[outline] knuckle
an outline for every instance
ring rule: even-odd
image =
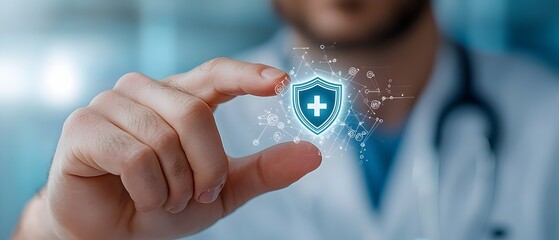
[[[205,72],[210,72],[220,65],[222,65],[224,62],[231,61],[229,58],[223,57],[218,57],[205,62],[198,67],[199,70]]]
[[[220,184],[220,182],[225,175],[226,175],[228,166],[227,165],[227,161],[215,161],[214,163],[209,166],[209,168],[204,171],[203,176],[204,181],[211,183],[210,185],[215,185]]]
[[[184,101],[182,111],[181,110],[177,117],[179,122],[185,122],[194,118],[202,120],[205,120],[212,116],[212,111],[210,107],[202,100],[198,98],[193,97]]]
[[[86,108],[78,108],[70,114],[66,121],[67,124],[73,124],[79,122],[80,122],[90,114],[89,110]]]
[[[180,104],[186,92],[181,88],[179,84],[174,83],[170,82],[162,83],[156,82],[154,86],[163,93],[172,97]]]
[[[75,130],[76,128],[85,126],[94,121],[93,112],[86,107],[85,108],[81,108],[77,109],[69,115],[64,124],[64,132],[71,132]]]
[[[151,195],[146,197],[145,200],[145,204],[150,207],[153,207],[151,208],[162,206],[166,200],[166,196],[157,194],[153,195]]]
[[[263,64],[249,64],[254,66],[251,67],[260,73],[263,70],[271,67],[268,66]]]
[[[134,172],[144,167],[149,164],[150,161],[154,161],[155,155],[152,149],[145,145],[138,148],[134,151],[129,154],[128,158],[123,161],[122,164],[123,164],[122,168],[124,172]]]
[[[168,204],[171,205],[171,203],[177,203],[182,202],[187,199],[187,201],[191,199],[194,193],[194,186],[192,182],[183,181],[169,187],[169,189]]]
[[[257,64],[242,62],[237,66],[239,72],[242,72],[248,74],[252,74],[259,75],[261,71],[269,67],[263,64]]]
[[[100,151],[109,153],[116,152],[121,152],[119,151],[130,149],[131,144],[135,141],[131,136],[121,133],[117,131],[112,130],[110,131],[98,131],[88,136],[94,139],[94,143]]]
[[[171,173],[173,177],[182,177],[186,175],[188,168],[187,170],[187,166],[186,161],[185,161],[182,159],[178,159],[173,163],[172,167],[172,171]]]
[[[143,195],[141,200],[143,208],[148,209],[152,209],[156,207],[162,206],[167,199],[167,188],[162,188],[161,182],[159,178],[151,173],[153,169],[149,169],[155,166],[153,163],[157,161],[156,156],[152,149],[149,147],[144,145],[131,152],[128,157],[128,158],[122,161],[122,176],[131,176],[135,175],[140,176],[145,185],[144,186],[149,194]]]
[[[135,72],[132,72],[124,74],[120,79],[119,79],[115,85],[114,89],[120,89],[125,88],[128,86],[134,85],[138,81],[147,79],[147,76],[144,75],[140,73]]]
[[[118,94],[111,90],[106,91],[102,92],[96,96],[91,100],[90,105],[98,105],[104,103],[111,102],[115,99],[117,95]]]
[[[141,199],[141,208],[145,211],[147,211],[155,209],[163,205],[167,200],[167,195],[162,193],[156,192],[152,192],[149,194],[145,194]]]
[[[164,148],[170,146],[178,145],[179,138],[178,137],[174,130],[167,128],[165,128],[159,131],[161,132],[157,134],[153,141],[158,148]]]
[[[149,110],[135,108],[131,106],[128,106],[124,108],[128,120],[137,132],[141,132],[152,133],[157,129],[160,124],[159,116],[155,113]]]

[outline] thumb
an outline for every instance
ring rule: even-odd
[[[223,204],[225,215],[230,213],[252,198],[263,193],[283,188],[288,186],[301,178],[308,173],[314,170],[320,165],[322,157],[318,148],[309,142],[301,142],[297,144],[293,143],[285,143],[276,145],[256,154],[246,157],[238,159],[231,159],[229,165],[229,176],[222,192]]]

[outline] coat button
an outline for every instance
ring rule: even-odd
[[[507,229],[503,226],[494,226],[490,231],[490,233],[493,239],[506,239],[507,237]]]

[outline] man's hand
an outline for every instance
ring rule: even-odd
[[[239,159],[231,159],[226,156],[213,116],[213,111],[218,105],[239,95],[250,94],[260,96],[270,96],[274,94],[274,87],[289,77],[284,72],[264,65],[247,63],[218,57],[189,72],[171,77],[160,83],[140,74],[127,74],[119,80],[113,90],[104,92],[93,99],[89,106],[75,111],[67,120],[52,165],[47,185],[43,191],[31,201],[23,216],[16,237],[89,239],[172,238],[193,234],[204,229],[230,213],[248,200],[265,192],[285,187],[319,166],[321,161],[319,150],[310,143],[280,144],[254,155]]]

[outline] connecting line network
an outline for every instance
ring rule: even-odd
[[[270,139],[276,142],[292,141],[296,143],[303,141],[311,142],[319,147],[324,158],[332,158],[347,152],[352,154],[359,153],[360,163],[368,161],[366,152],[369,138],[375,137],[373,133],[383,122],[383,118],[377,113],[389,101],[394,101],[415,98],[404,93],[408,85],[398,85],[390,76],[390,66],[357,66],[341,69],[339,58],[328,56],[328,51],[334,49],[335,45],[328,46],[320,45],[319,47],[321,54],[320,58],[313,58],[309,53],[311,47],[294,47],[290,55],[292,65],[288,71],[291,79],[291,85],[286,80],[275,87],[277,101],[275,105],[262,110],[262,114],[256,116],[258,123],[261,128],[260,132],[254,139],[252,144],[257,147],[263,139]],[[294,107],[291,100],[290,86],[296,83],[305,82],[318,77],[343,86],[342,107],[335,121],[323,132],[317,135],[301,124],[294,111]]]

